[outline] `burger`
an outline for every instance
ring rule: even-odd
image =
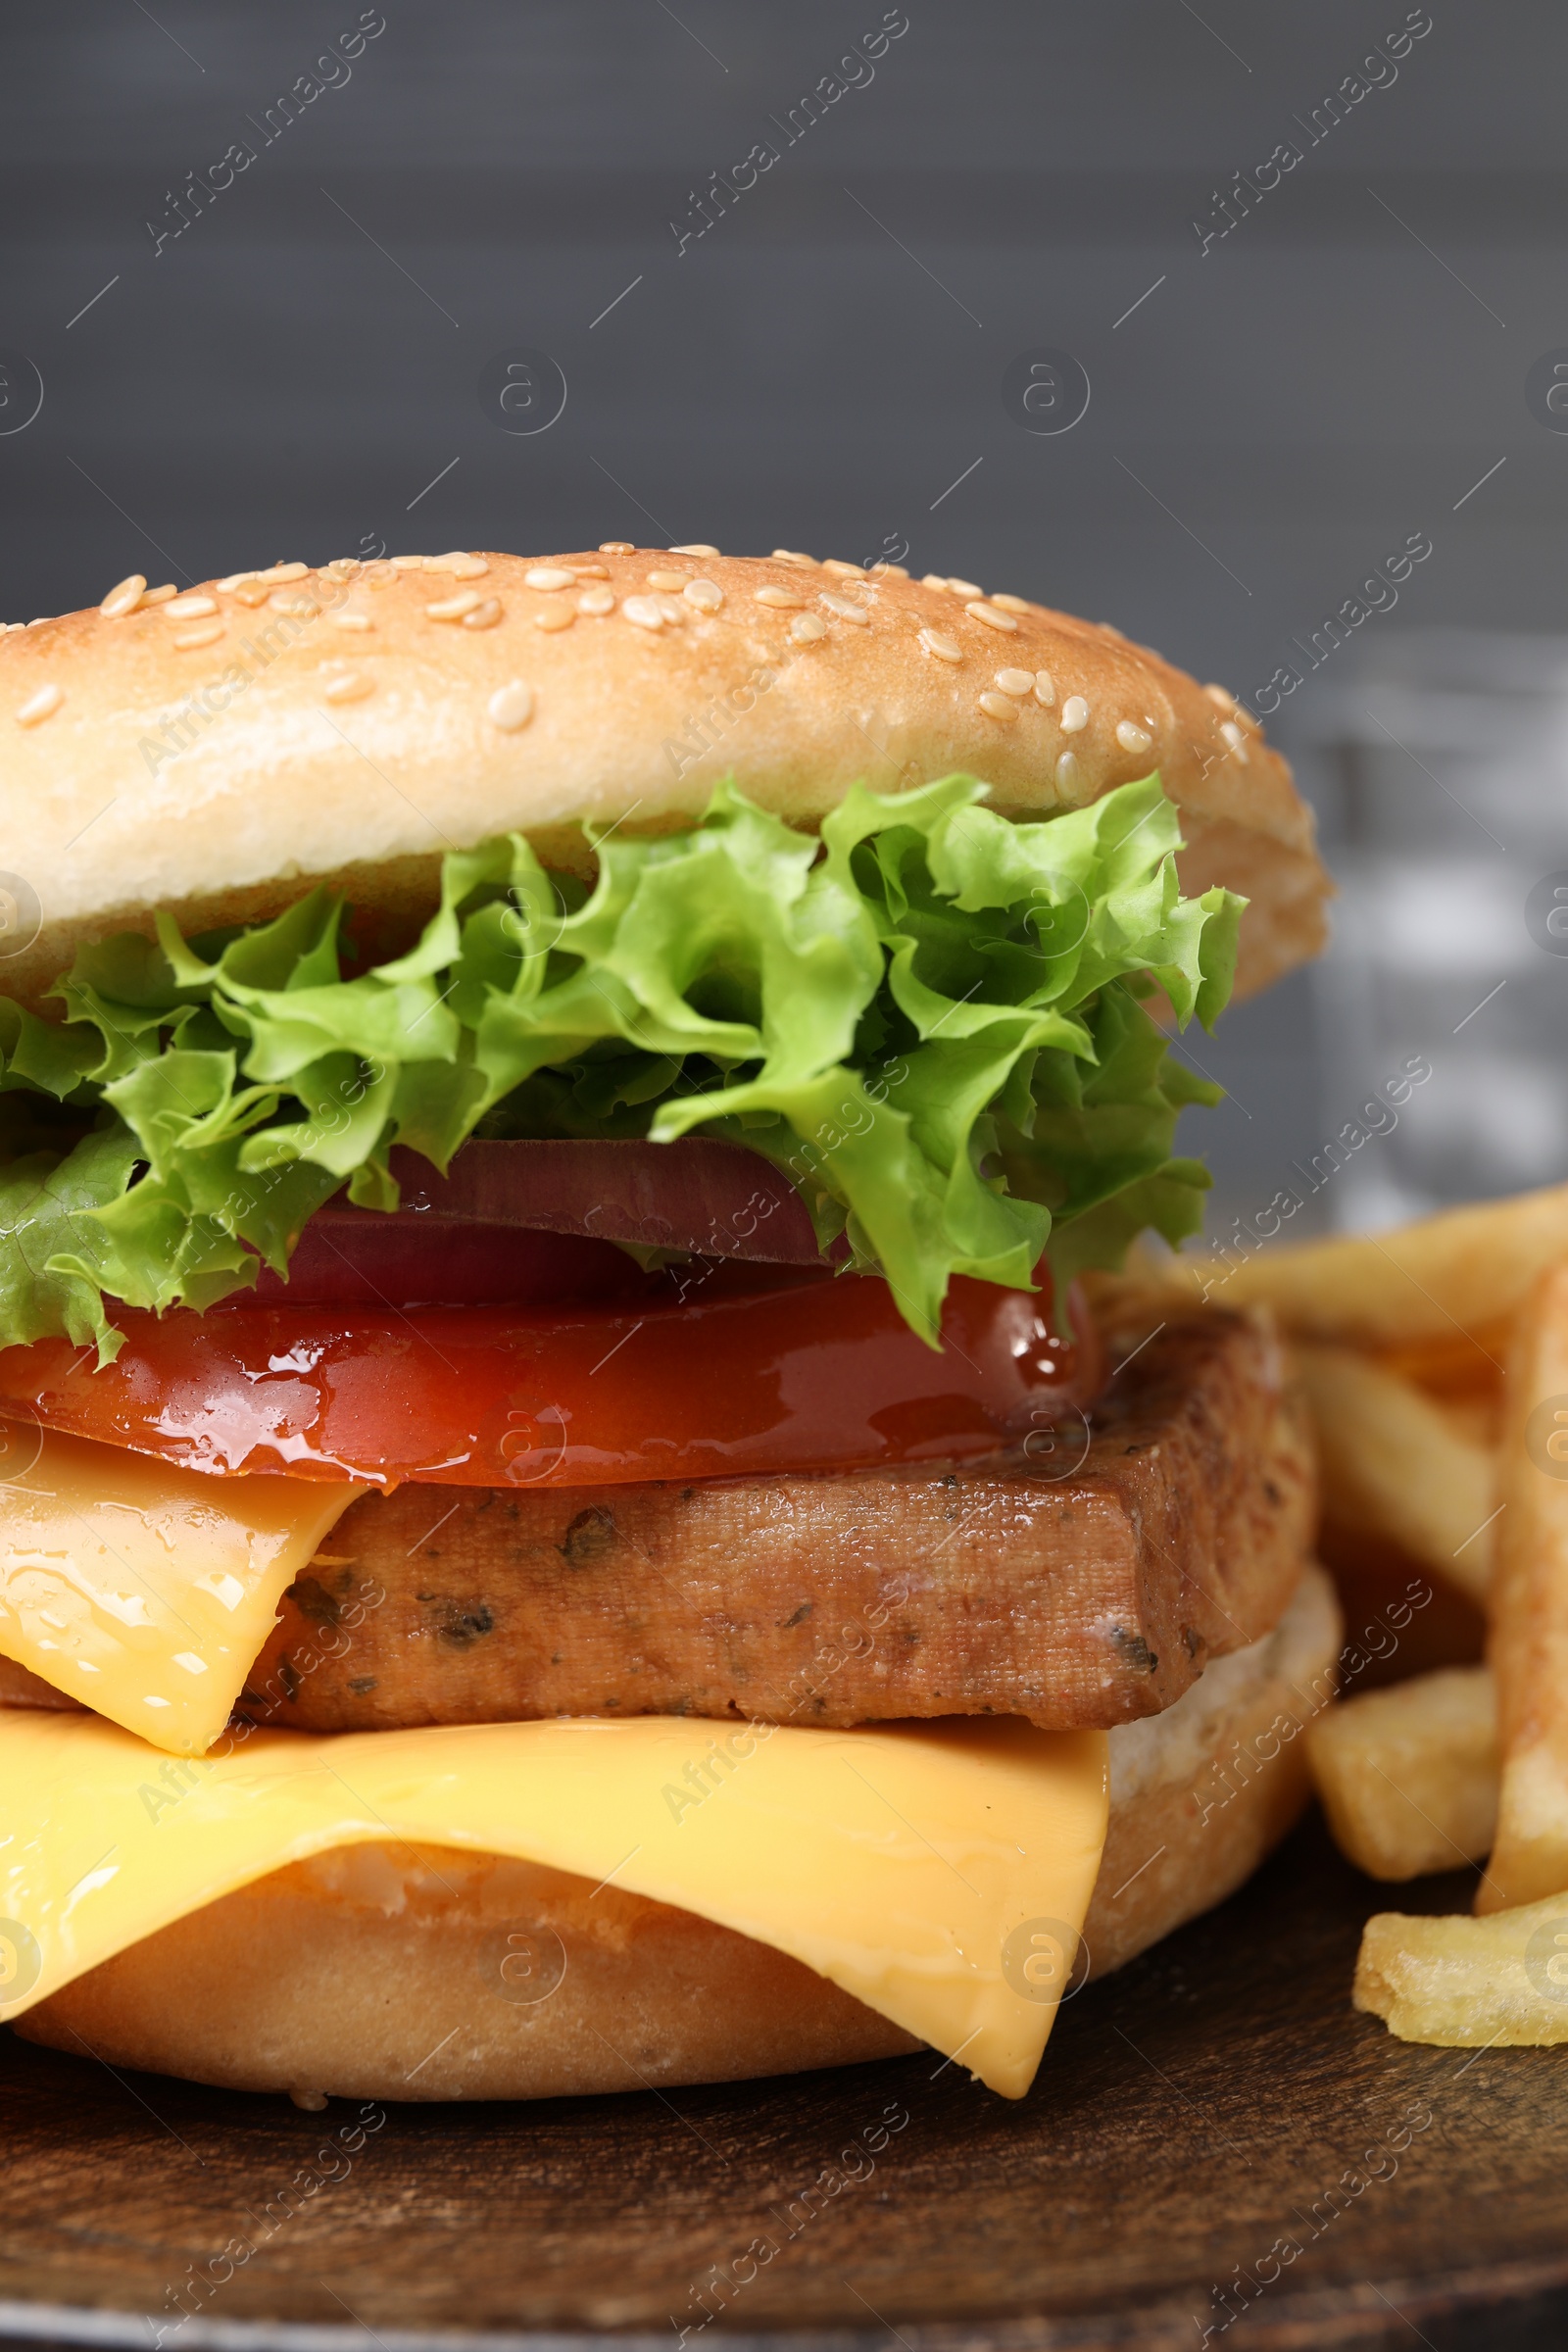
[[[0,1018],[0,2019],[61,2050],[296,2099],[533,2097],[746,2078],[934,2048],[1007,2097],[1029,2088],[1060,1999],[1232,1890],[1304,1801],[1296,1727],[1339,1643],[1333,1597],[1309,1560],[1313,1468],[1273,1335],[1257,1317],[1161,1302],[1115,1273],[1140,1234],[1176,1246],[1200,1223],[1205,1169],[1174,1148],[1181,1111],[1218,1098],[1180,1037],[1317,950],[1327,890],[1308,814],[1251,714],[1119,635],[968,581],[835,562],[612,544],[541,562],[492,553],[275,564],[179,592],[129,577],[92,611],[9,628],[0,650],[5,939]]]

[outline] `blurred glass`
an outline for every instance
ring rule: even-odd
[[[1307,1168],[1332,1225],[1373,1229],[1457,1201],[1534,1187],[1568,1176],[1568,640],[1437,629],[1390,637],[1368,648],[1341,684],[1323,683],[1291,717],[1290,748],[1300,781],[1322,812],[1325,852],[1341,887],[1333,944],[1314,976],[1322,1050],[1324,1153]],[[1412,1066],[1431,1075],[1397,1085]]]

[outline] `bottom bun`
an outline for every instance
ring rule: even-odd
[[[158,1932],[13,2021],[24,2037],[115,2064],[240,2089],[386,2100],[539,2097],[746,2079],[897,2055],[920,2046],[911,2036],[792,1958],[686,1912],[539,1865],[435,1847],[357,1845],[287,1867]],[[1331,1586],[1309,1568],[1278,1629],[1249,1648],[1214,1662],[1171,1709],[1109,1733],[1111,1808],[1105,1854],[1084,1930],[1090,1975],[1105,1974],[1235,1889],[1298,1817],[1308,1793],[1300,1727],[1329,1692],[1342,1631]]]
[[[1302,1732],[1335,1692],[1344,1623],[1334,1585],[1321,1568],[1309,1565],[1276,1630],[1249,1647],[1212,1661],[1173,1707],[1109,1732],[1110,1808],[1106,1840],[1084,1930],[1091,1978],[1108,1973],[1229,1895],[1248,1879],[1301,1815],[1311,1791]]]

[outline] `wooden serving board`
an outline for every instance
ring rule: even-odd
[[[1032,2097],[1009,2105],[929,2056],[770,2082],[532,2106],[299,2110],[278,2099],[226,2094],[39,2051],[0,2032],[0,2335],[37,2341],[167,2345],[357,2352],[481,2330],[517,2346],[616,2331],[708,2351],[746,2336],[830,2347],[1139,2347],[1252,2346],[1559,2347],[1568,2337],[1568,2048],[1469,2053],[1402,2045],[1348,2005],[1359,1923],[1371,1908],[1467,1908],[1468,1875],[1398,1890],[1376,1889],[1342,1864],[1310,1821],[1240,1897],[1066,2007]],[[200,2314],[175,2330],[180,2286]]]

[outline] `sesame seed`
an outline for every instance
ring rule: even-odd
[[[628,555],[635,552],[633,543],[617,541],[599,543],[599,553],[612,555]]]
[[[492,597],[481,602],[462,616],[461,625],[468,630],[483,630],[497,625],[503,617],[503,608],[498,598]]]
[[[463,590],[451,597],[425,606],[426,616],[438,622],[456,622],[478,608],[484,600],[474,590]]]
[[[922,576],[921,585],[940,593],[948,594],[949,584],[946,576],[929,573]]]
[[[351,611],[338,611],[328,616],[333,626],[346,631],[357,632],[368,632],[375,626],[371,617],[364,612]]]
[[[772,551],[772,560],[805,568],[818,568],[817,560],[802,552],[777,548]]]
[[[668,594],[677,594],[682,591],[691,575],[667,570],[658,570],[646,575],[646,584],[655,590]]]
[[[832,573],[842,577],[865,578],[865,567],[859,564],[833,559],[825,559],[821,567]]]
[[[325,573],[340,581],[346,579],[362,568],[361,560],[353,558],[338,558],[330,560],[324,567]]]
[[[631,596],[623,601],[621,610],[625,618],[640,628],[655,631],[662,629],[664,619],[663,612],[652,597]]]
[[[487,714],[494,726],[506,732],[517,731],[528,723],[534,709],[533,689],[522,681],[514,680],[498,689],[488,700]]]
[[[819,641],[826,637],[826,624],[814,613],[801,612],[790,622],[788,633],[792,641],[798,644],[806,644]]]
[[[978,707],[994,719],[1014,723],[1018,715],[1017,704],[1004,693],[987,691],[977,697]]]
[[[1033,692],[1035,685],[1034,675],[1029,671],[1013,667],[1009,667],[997,671],[994,684],[1004,694],[1017,698],[1027,697]]]
[[[320,611],[319,602],[309,592],[297,590],[273,590],[268,595],[268,608],[298,618],[307,619],[317,616]]]
[[[1234,698],[1224,687],[1214,683],[1209,683],[1202,688],[1202,692],[1224,716],[1229,716],[1234,709]]]
[[[14,714],[17,723],[24,727],[34,726],[51,714],[60,707],[64,699],[63,689],[58,683],[50,682],[39,688],[29,699],[17,709]]]
[[[178,631],[173,638],[174,647],[179,650],[196,650],[216,642],[225,634],[225,625],[221,619],[200,620],[193,626]]]
[[[954,576],[949,575],[946,585],[950,592],[963,600],[978,600],[983,598],[985,592],[978,584]]]
[[[1028,614],[1035,609],[1027,600],[1002,592],[995,592],[990,602],[1005,611],[1017,614]]]
[[[236,602],[249,609],[255,609],[267,602],[270,592],[265,583],[255,576],[251,575],[238,581],[233,591]],[[143,604],[149,600],[144,597]]]
[[[570,605],[550,605],[537,610],[532,616],[535,627],[547,633],[558,633],[571,627],[575,616],[573,609]]]
[[[425,558],[418,555],[407,555],[389,558],[393,569],[403,571],[424,569]]]
[[[958,664],[964,659],[961,647],[952,638],[934,630],[927,628],[920,631],[918,641],[926,653],[946,662]]]
[[[687,617],[687,609],[683,603],[670,595],[660,593],[654,599],[665,623],[671,626],[682,625]]]
[[[140,600],[140,609],[148,609],[165,603],[176,596],[178,592],[172,584],[165,584],[158,587],[145,589]]]
[[[687,602],[703,613],[710,613],[719,610],[723,603],[723,592],[715,583],[705,578],[696,578],[688,581],[682,592]]]
[[[231,593],[240,587],[242,583],[252,580],[255,576],[254,571],[240,571],[215,582],[216,587],[222,593]]]
[[[330,678],[323,688],[323,699],[328,703],[341,704],[364,699],[373,691],[373,680],[364,673],[347,671]]]
[[[608,566],[590,564],[567,566],[577,579],[608,580],[610,576]]]
[[[280,563],[254,575],[272,584],[280,584],[300,579],[307,575],[309,568],[304,563]],[[413,559],[418,562],[422,563],[423,559]]]
[[[614,610],[615,597],[608,587],[594,587],[585,591],[578,597],[576,608],[579,613],[589,616],[606,616]]]
[[[799,608],[807,602],[804,596],[782,586],[768,583],[754,591],[754,601],[765,607],[782,610]]]
[[[1241,763],[1246,764],[1249,757],[1245,739],[1242,731],[1233,720],[1226,719],[1221,725],[1219,730],[1221,737]]]
[[[192,619],[209,616],[217,612],[219,608],[213,597],[192,593],[168,601],[163,608],[165,618],[170,620]]]
[[[1065,732],[1076,732],[1086,728],[1089,718],[1089,706],[1081,695],[1072,695],[1063,704],[1060,720],[1061,729]]]
[[[1125,719],[1118,722],[1115,729],[1116,742],[1129,754],[1141,755],[1148,752],[1152,746],[1152,736],[1149,731],[1133,722]]]
[[[1072,752],[1064,752],[1058,757],[1054,772],[1055,782],[1059,792],[1066,795],[1076,789],[1080,775],[1079,762]]]
[[[869,625],[870,613],[868,609],[846,597],[828,592],[822,592],[818,601],[830,612],[839,617],[861,627]]]
[[[721,552],[717,547],[705,543],[691,543],[683,546],[673,547],[667,552],[699,557],[717,558]]]
[[[575,576],[571,571],[556,566],[535,566],[528,569],[525,574],[525,584],[531,589],[545,593],[556,593],[575,586]]]
[[[102,616],[113,619],[122,617],[134,611],[147,585],[144,575],[134,574],[128,576],[113,588],[102,602],[99,609]]]
[[[883,575],[903,579],[908,579],[910,575],[906,566],[892,563],[880,562],[869,567],[873,575]]]
[[[1035,673],[1034,690],[1036,699],[1045,709],[1054,709],[1056,701],[1056,689],[1053,675],[1049,670],[1041,669]]]
[[[1011,615],[998,610],[992,605],[978,599],[967,601],[964,609],[969,615],[1002,632],[1016,633],[1018,623]]]
[[[426,558],[424,568],[429,571],[444,573],[460,579],[470,579],[487,574],[490,567],[486,560],[463,551],[456,551],[445,556]]]

